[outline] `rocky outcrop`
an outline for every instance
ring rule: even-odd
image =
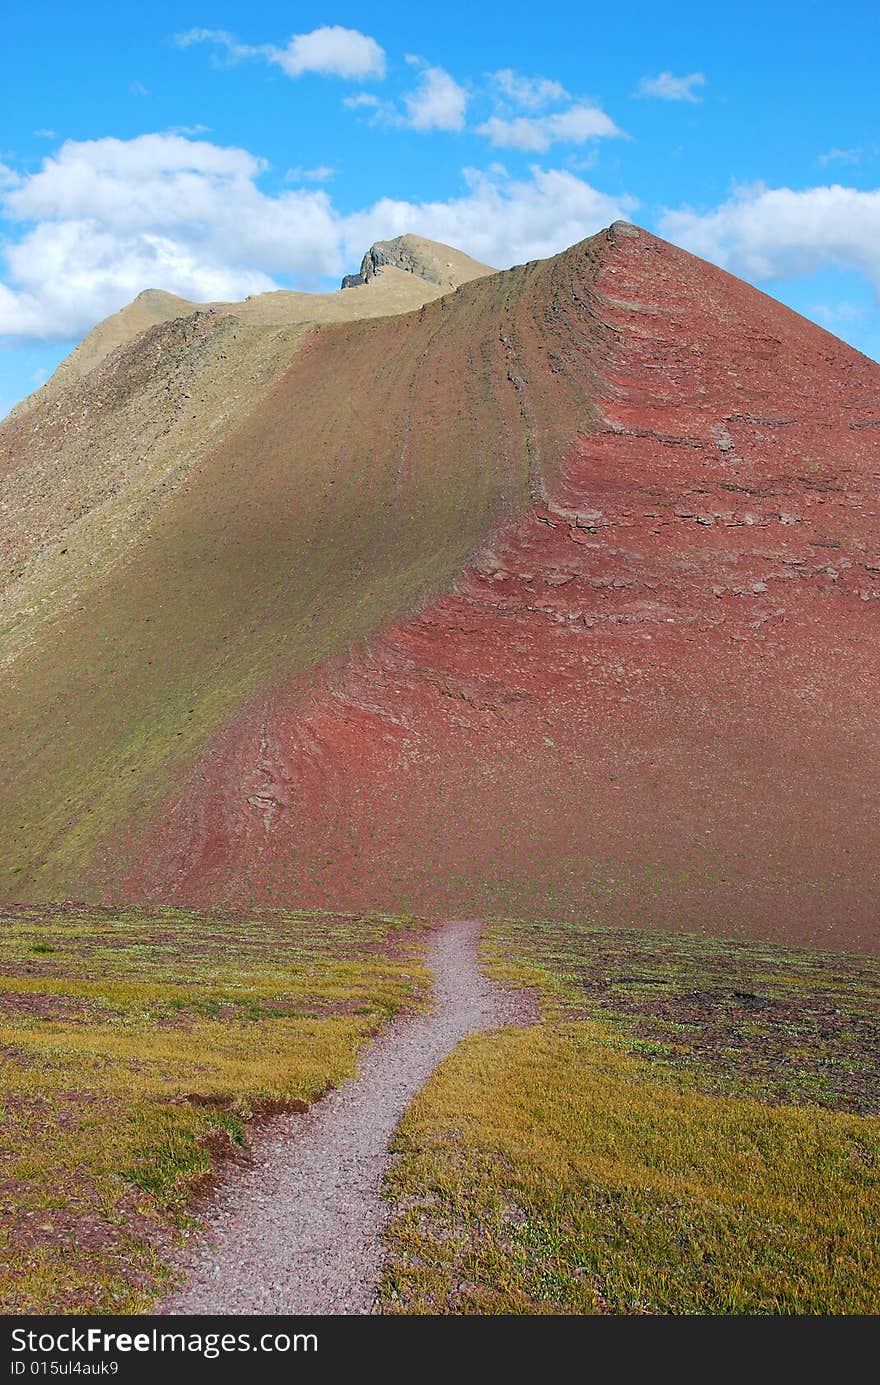
[[[490,268],[460,251],[412,234],[406,234],[393,239],[375,242],[364,256],[358,273],[344,276],[341,283],[342,289],[365,286],[386,267],[400,270],[447,290],[455,289],[464,283],[491,273]]]
[[[340,287],[347,288],[362,286],[369,282],[379,270],[386,266],[401,269],[433,283],[441,283],[441,278],[436,267],[426,263],[414,252],[407,242],[407,237],[399,237],[391,241],[376,241],[364,255],[359,273],[344,276]]]

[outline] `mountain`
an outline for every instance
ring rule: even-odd
[[[489,267],[460,251],[416,235],[408,234],[389,241],[378,241],[365,254],[358,274],[343,276],[342,289],[369,285],[375,288],[376,279],[387,279],[387,271],[391,269],[406,272],[437,287],[437,296],[493,272]]]
[[[318,294],[279,290],[251,296],[242,302],[196,303],[158,289],[145,290],[131,303],[96,326],[60,365],[51,378],[12,412],[24,412],[33,403],[55,398],[81,377],[91,372],[114,351],[155,325],[203,312],[235,316],[238,320],[257,325],[280,325],[304,322],[341,322],[410,311],[476,278],[491,274],[495,271],[459,251],[415,235],[404,235],[390,241],[376,243],[365,255],[359,274],[344,276],[342,289],[363,285],[367,291],[356,295],[341,292]]]
[[[392,269],[425,299],[411,311],[347,321],[265,315],[258,299],[141,328],[12,415],[0,429],[3,687],[0,691],[0,887],[7,898],[366,907],[649,923],[866,951],[878,950],[876,788],[880,734],[880,526],[880,366],[742,282],[635,227],[619,223],[552,259],[453,284],[422,279],[405,264],[416,238],[388,266],[380,243],[335,303],[378,291]],[[457,253],[433,246],[432,255],[455,272]]]

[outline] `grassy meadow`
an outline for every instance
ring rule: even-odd
[[[170,1280],[167,1266],[176,1233],[190,1220],[194,1193],[208,1184],[216,1159],[242,1151],[249,1120],[278,1110],[300,1109],[354,1071],[358,1047],[399,1007],[421,1003],[429,979],[421,964],[417,924],[383,917],[318,915],[208,916],[176,910],[149,913],[67,908],[7,911],[0,930],[0,1048],[3,1139],[0,1154],[0,1313],[126,1313],[148,1311]]]
[[[407,1113],[397,1139],[398,1158],[387,1187],[394,1209],[382,1303],[387,1313],[843,1314],[880,1312],[880,963],[873,959],[810,953],[699,937],[509,921],[490,928],[484,952],[491,973],[510,984],[536,988],[543,1008],[540,1027],[471,1038],[439,1069]]]
[[[496,979],[538,994],[543,1023],[467,1039],[436,1072],[403,1118],[387,1185],[392,1211],[381,1311],[438,1314],[848,1314],[880,1311],[880,961],[692,936],[507,921],[486,928],[483,962]],[[169,1288],[176,1241],[192,1220],[220,1159],[246,1157],[249,1122],[276,1111],[300,1109],[353,1072],[361,1043],[400,1007],[425,1004],[430,978],[423,965],[424,925],[385,916],[122,911],[64,906],[7,910],[0,933],[0,1046],[3,1111],[0,1312],[143,1313]]]

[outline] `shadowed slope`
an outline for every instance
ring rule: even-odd
[[[518,322],[521,332],[538,308],[539,344],[505,371],[536,439],[552,419],[557,434],[533,464],[535,506],[502,528],[449,592],[307,683],[295,674],[249,699],[166,808],[121,890],[183,900],[290,899],[339,907],[379,903],[441,912],[578,913],[876,950],[877,850],[875,799],[880,736],[878,507],[880,368],[737,280],[647,235],[621,228],[529,272],[488,281],[492,291],[540,285]],[[447,382],[441,379],[417,403],[419,422],[451,417]],[[496,371],[518,340],[502,328],[491,347]],[[448,467],[459,448],[437,431],[438,463]],[[450,328],[467,301],[460,295],[448,311]],[[491,438],[481,454],[489,466],[498,450]]]

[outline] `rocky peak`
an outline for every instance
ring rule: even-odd
[[[413,234],[406,234],[393,239],[375,242],[365,254],[358,273],[344,276],[341,283],[343,289],[359,287],[367,284],[383,269],[388,267],[406,272],[428,283],[435,284],[445,289],[453,289],[464,283],[492,272],[490,268],[458,250]]]

